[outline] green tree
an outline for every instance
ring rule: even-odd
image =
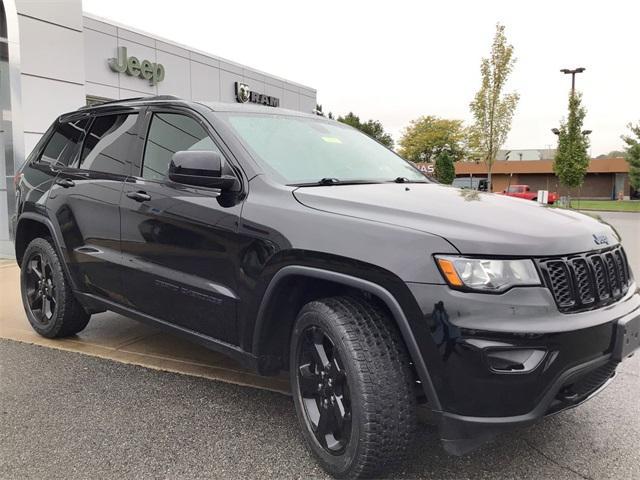
[[[562,122],[559,129],[558,138],[558,144],[553,166],[554,171],[561,183],[567,187],[573,188],[582,186],[589,164],[588,149],[589,145],[589,141],[587,136],[583,134],[583,121],[587,112],[581,104],[582,94],[571,92],[569,99],[569,108],[568,119]]]
[[[432,162],[437,158],[441,152],[448,151],[454,162],[463,158],[466,153],[467,132],[461,120],[453,120],[440,118],[436,116],[424,116],[410,122],[409,126],[405,129],[399,142],[400,148],[399,152],[405,159],[415,162],[425,161]]]
[[[381,122],[374,120],[369,120],[365,122],[362,122],[359,117],[352,112],[350,112],[344,116],[338,116],[337,121],[347,124],[361,131],[389,148],[393,148],[394,142],[390,134],[385,132]]]
[[[625,157],[630,167],[629,172],[630,184],[636,191],[640,189],[640,124],[634,125],[629,123],[628,127],[636,138],[630,135],[622,137],[627,146],[625,150]]]
[[[492,167],[499,150],[504,143],[510,130],[513,116],[520,96],[516,92],[502,93],[516,60],[513,54],[513,46],[508,44],[503,25],[497,24],[490,56],[481,60],[481,86],[469,106],[475,120],[471,130],[470,142],[478,157],[487,164],[489,191],[491,190]]]
[[[449,151],[443,150],[438,155],[435,162],[435,168],[434,173],[436,178],[440,183],[447,184],[452,184],[455,177],[455,172],[454,161],[452,156]]]
[[[606,154],[601,154],[594,158],[597,159],[613,158],[624,157],[625,155],[625,151],[613,150]]]

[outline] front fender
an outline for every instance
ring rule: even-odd
[[[409,320],[399,302],[390,291],[374,282],[342,273],[313,267],[298,265],[290,265],[282,268],[273,276],[266,290],[259,308],[254,331],[252,350],[254,354],[259,355],[260,347],[260,341],[266,322],[266,313],[270,301],[280,282],[291,276],[299,276],[324,280],[368,292],[383,301],[391,313],[400,331],[421,383],[430,406],[433,410],[440,411],[442,409],[431,378]]]

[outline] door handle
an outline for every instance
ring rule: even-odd
[[[151,196],[146,193],[147,192],[141,191],[136,191],[132,192],[127,192],[126,196],[138,202],[142,202],[151,200]]]
[[[73,180],[66,178],[60,178],[62,179],[57,179],[55,183],[58,185],[62,186],[63,188],[67,188],[75,186],[75,182]]]

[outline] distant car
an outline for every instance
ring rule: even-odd
[[[502,192],[504,195],[536,201],[538,200],[538,191],[532,191],[528,185],[512,185]],[[549,192],[547,204],[554,204],[558,198],[558,194],[554,192]]]
[[[454,179],[452,186],[459,188],[465,189],[469,189],[481,191],[487,191],[488,186],[488,182],[487,178],[483,177],[459,177]]]

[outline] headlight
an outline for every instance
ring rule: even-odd
[[[539,276],[532,260],[528,259],[505,260],[468,258],[452,256],[436,256],[436,260],[441,272],[449,285],[455,288],[476,290],[484,292],[501,292],[515,286],[532,286],[541,284]]]

